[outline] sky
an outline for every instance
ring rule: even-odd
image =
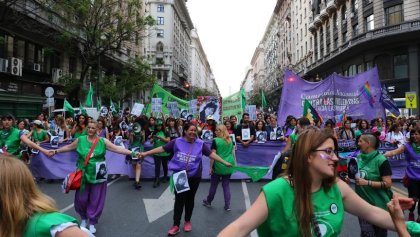
[[[246,76],[246,71],[250,64],[255,50],[262,38],[274,10],[277,0],[188,0],[187,5],[192,21],[198,33],[202,45],[205,52],[222,97],[228,96],[240,90],[240,84]]]

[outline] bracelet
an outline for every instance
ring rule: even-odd
[[[372,183],[371,180],[368,180],[368,186],[371,186]]]
[[[58,154],[58,150],[54,150],[54,154]]]
[[[131,154],[132,157],[135,157],[136,156],[136,152],[134,151],[132,151]]]

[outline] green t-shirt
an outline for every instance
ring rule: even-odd
[[[105,182],[107,181],[107,172],[105,160],[106,147],[104,139],[100,138],[96,145],[91,157],[86,167],[84,167],[84,163],[85,159],[88,154],[93,143],[92,143],[87,140],[87,136],[82,136],[78,138],[77,152],[78,154],[77,167],[83,171],[83,176],[82,180],[84,183],[93,184]]]
[[[296,142],[298,138],[298,134],[294,133],[289,136],[289,137],[291,140],[291,145],[294,145]]]
[[[39,133],[35,130],[33,130],[32,135],[33,140],[36,144],[36,142],[41,142],[46,140],[47,136],[47,132],[43,129],[41,129]]]
[[[140,151],[144,151],[143,142],[143,138],[141,134],[141,132],[133,132],[133,140],[131,144],[130,145],[131,148],[138,147],[140,148]]]
[[[51,228],[58,225],[66,223],[71,222],[78,224],[77,220],[70,216],[63,214],[59,212],[52,212],[50,213],[37,213],[32,216],[28,221],[24,232],[23,237],[44,237],[51,236]]]
[[[360,177],[367,180],[376,181],[382,181],[379,168],[387,159],[381,154],[376,150],[372,152],[367,154],[360,153],[357,158],[360,175]],[[365,185],[363,186],[356,185],[355,190],[358,195],[363,199],[372,205],[382,208],[382,209],[387,210],[387,204],[392,196],[392,192],[388,189],[381,189],[373,188],[370,186]]]
[[[86,127],[81,131],[83,132],[79,132],[78,129],[76,129],[75,134],[74,133],[73,138],[79,138],[81,136],[87,135],[87,127]]]
[[[153,148],[156,148],[168,144],[160,139],[155,138],[153,141]],[[168,138],[166,132],[162,131],[157,131],[153,134],[156,136],[162,137],[164,138]],[[170,153],[164,152],[160,153],[157,153],[153,155],[155,156],[170,156]]]
[[[4,148],[2,147],[7,147],[7,152],[12,155],[18,155],[20,151],[20,141],[21,143],[20,137],[20,133],[19,129],[12,127],[14,128],[12,128],[8,130],[4,129],[0,130],[0,149]]]
[[[218,155],[224,160],[232,164],[233,165],[235,165],[234,160],[233,153],[232,155],[233,146],[233,142],[227,143],[224,139],[217,137],[214,140],[214,141],[216,145],[216,154]],[[219,175],[225,175],[232,174],[233,171],[231,167],[227,167],[223,164],[215,160],[214,165],[214,172]]]
[[[260,237],[275,237],[280,236],[285,237],[300,236],[300,232],[296,218],[294,205],[295,195],[294,191],[287,180],[283,178],[278,178],[265,185],[262,189],[266,199],[268,211],[268,216],[264,223],[259,226],[257,230]],[[316,192],[312,193],[312,197],[311,197],[314,210],[314,214],[317,220],[320,231],[322,236],[337,236],[340,234],[344,217],[344,208],[342,199],[342,195],[336,183],[329,190],[325,190],[322,188]]]

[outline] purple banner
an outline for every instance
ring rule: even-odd
[[[31,164],[32,171],[35,177],[40,177],[48,179],[63,179],[69,173],[76,169],[77,152],[73,151],[72,152],[60,153],[50,158],[40,153],[33,157]],[[261,166],[266,167],[270,166],[275,155],[284,148],[285,143],[270,141],[263,144],[256,143],[252,143],[249,147],[245,148],[239,143],[236,151],[237,166]],[[125,156],[114,152],[107,151],[106,156],[106,161],[108,170],[108,174],[116,174],[127,175],[132,178],[134,173],[131,165],[126,163]],[[392,178],[401,180],[405,173],[406,163],[404,154],[393,157],[389,159],[393,173]],[[142,170],[141,177],[147,179],[154,178],[154,162],[153,157],[146,157],[142,165]],[[203,163],[203,168],[202,179],[209,179],[209,169],[210,159],[204,156]],[[382,142],[379,150],[382,154],[386,151],[397,148],[391,144],[386,142]],[[232,179],[244,179],[248,178],[244,173],[236,172],[232,175]],[[350,152],[340,152],[340,156],[344,156],[350,154]],[[267,174],[264,178],[271,179],[271,174]],[[145,149],[150,149],[151,145],[147,143]],[[46,148],[49,149],[49,145],[42,145]],[[210,142],[205,144],[210,146]]]
[[[324,120],[331,119],[346,112],[347,116],[351,116],[355,119],[362,118],[369,120],[379,117],[384,117],[384,110],[382,104],[380,103],[381,87],[376,67],[363,73],[358,74],[352,77],[345,77],[335,73],[319,82],[311,82],[303,80],[297,75],[290,71],[286,70],[284,76],[282,93],[278,110],[278,122],[279,126],[284,125],[287,116],[292,115],[298,118],[303,116],[303,104],[305,99],[307,99]],[[374,102],[372,107],[365,96],[361,94],[361,90],[367,81],[370,86],[370,90]]]

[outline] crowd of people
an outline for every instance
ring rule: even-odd
[[[420,196],[420,171],[417,165],[420,161],[420,124],[417,118],[379,118],[369,121],[362,119],[354,120],[350,117],[339,123],[331,119],[323,122],[288,116],[284,124],[279,126],[276,115],[259,113],[254,121],[250,121],[250,115],[245,112],[239,120],[236,116],[223,117],[219,124],[212,115],[188,121],[184,118],[176,118],[161,116],[131,116],[128,107],[122,114],[94,119],[84,114],[66,118],[59,114],[50,119],[42,113],[31,121],[27,119],[16,120],[12,114],[1,115],[0,144],[2,156],[14,156],[24,161],[19,163],[17,158],[14,166],[30,165],[31,157],[40,152],[52,158],[55,154],[74,150],[78,153],[77,168],[83,171],[82,186],[76,193],[74,203],[81,220],[80,224],[73,218],[62,216],[64,225],[58,230],[49,226],[51,233],[65,233],[71,230],[74,236],[84,236],[85,232],[79,232],[80,228],[88,228],[90,233],[95,233],[97,224],[105,204],[107,175],[105,156],[106,150],[126,155],[127,161],[131,163],[135,174],[133,186],[137,191],[141,189],[141,167],[144,157],[152,156],[155,164],[153,189],[169,181],[170,174],[177,174],[173,223],[167,234],[173,236],[180,232],[182,214],[185,210],[183,231],[188,232],[192,230],[191,220],[197,191],[201,180],[203,155],[211,159],[210,166],[211,181],[208,195],[202,202],[203,206],[210,207],[215,196],[218,184],[222,183],[226,211],[230,211],[231,197],[229,183],[233,171],[231,167],[236,164],[234,144],[239,143],[245,148],[269,141],[286,142],[284,150],[289,156],[286,168],[274,176],[275,180],[265,185],[255,203],[238,219],[221,232],[219,236],[244,236],[257,227],[260,236],[278,236],[286,231],[293,236],[336,236],[341,230],[344,210],[358,216],[361,229],[361,236],[386,236],[388,228],[404,235],[406,226],[401,217],[401,209],[410,209],[409,220],[415,222],[414,210]],[[338,143],[340,139],[355,140],[359,151],[357,158],[359,174],[355,179],[355,192],[343,181],[337,177]],[[408,189],[410,199],[393,197],[390,191],[392,170],[387,158],[403,153],[408,161],[407,175],[410,182]],[[56,218],[56,209],[47,197],[37,194],[47,204],[41,208],[32,210],[22,218],[38,218],[38,213],[51,213],[52,219]],[[380,155],[377,148],[382,140],[396,145],[397,149]],[[22,234],[22,230],[7,228],[4,237]],[[152,143],[153,149],[144,151],[145,142]],[[409,223],[411,234],[415,233],[416,225]],[[13,220],[0,221],[1,227]],[[52,146],[54,138],[62,145]],[[49,149],[44,148],[41,143],[50,143]],[[3,208],[7,199],[1,200]],[[334,215],[322,215],[328,211]],[[90,162],[84,164],[88,156]],[[281,202],[281,211],[272,212],[278,210]],[[210,141],[211,147],[205,144]]]

